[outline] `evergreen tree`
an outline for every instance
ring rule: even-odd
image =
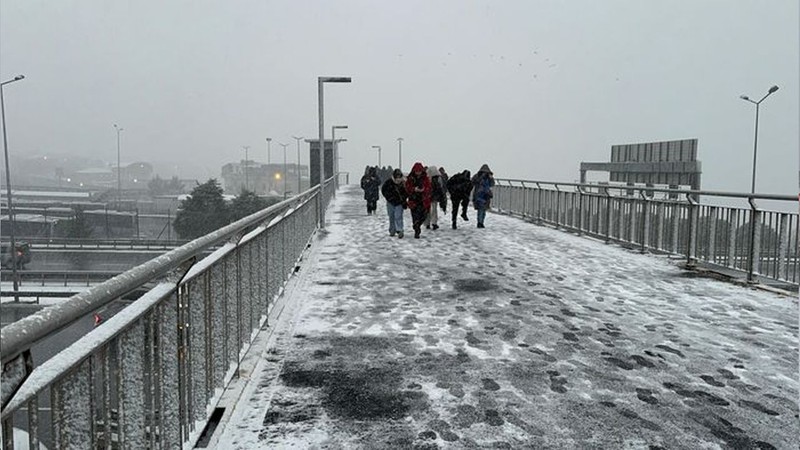
[[[231,204],[230,208],[231,214],[231,221],[235,221],[261,210],[280,201],[279,199],[267,199],[257,196],[253,191],[242,190],[239,196],[236,197]]]
[[[187,199],[182,201],[174,222],[174,227],[180,239],[193,239],[209,233],[229,223],[229,210],[223,198],[223,190],[215,179],[211,179],[204,183],[194,188]]]

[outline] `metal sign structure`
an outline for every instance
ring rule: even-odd
[[[597,171],[610,172],[609,180],[613,182],[622,182],[630,184],[665,185],[674,187],[681,186],[688,186],[693,190],[701,190],[701,162],[697,159],[698,139],[681,140],[613,145],[611,149],[611,162],[580,162],[580,176],[581,183],[586,183],[586,171]]]

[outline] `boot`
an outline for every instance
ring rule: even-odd
[[[461,216],[461,218],[465,221],[469,221],[469,220],[466,214],[466,211],[464,211]]]
[[[438,230],[439,227],[438,224],[432,224],[431,227],[434,230]]]
[[[453,221],[452,224],[452,229],[457,229],[457,225],[456,221]]]

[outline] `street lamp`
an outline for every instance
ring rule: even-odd
[[[114,128],[116,129],[117,139],[117,176],[118,180],[117,199],[117,209],[119,210],[121,202],[121,178],[120,147],[120,133],[125,130],[114,123]]]
[[[10,80],[0,83],[0,115],[2,118],[3,138],[6,180],[8,211],[10,227],[10,249],[12,269],[12,277],[15,303],[19,301],[19,288],[17,268],[17,259],[15,235],[15,227],[11,188],[9,158],[7,139],[7,129],[5,119],[4,101],[3,92],[3,86],[24,79],[24,75],[19,75]]]
[[[761,103],[769,96],[779,89],[778,85],[773,85],[768,91],[759,101],[754,101],[745,95],[741,95],[740,98],[741,99],[756,105],[755,124],[754,138],[753,167],[751,187],[751,193],[755,193],[756,169],[757,153],[758,131],[759,111]]]
[[[297,193],[301,193],[301,184],[300,161],[300,141],[304,139],[304,137],[300,137],[292,136],[292,138],[296,140],[297,146],[297,160],[296,164],[297,178]]]
[[[398,167],[402,169],[402,145],[403,139],[402,137],[398,137],[397,139],[398,143],[398,147],[399,163]]]
[[[248,168],[248,164],[249,154],[248,154],[250,146],[242,146],[245,152],[245,159],[243,167],[244,168],[245,178],[245,191],[249,190]]]
[[[351,77],[318,77],[318,112],[319,124],[318,133],[320,150],[319,161],[319,184],[320,188],[318,206],[319,226],[320,230],[325,230],[325,209],[323,192],[324,184],[324,132],[324,83],[351,83]]]
[[[339,125],[337,126],[332,126],[332,135],[333,157],[334,175],[336,176],[335,180],[337,183],[338,188],[339,169],[338,164],[338,146],[337,141],[335,135],[337,129],[346,129],[349,127],[346,125]]]
[[[378,150],[378,169],[380,169],[382,167],[381,162],[381,146],[373,146],[371,147]]]
[[[279,145],[283,147],[283,175],[282,173],[284,189],[283,187],[284,193],[284,199],[286,198],[287,188],[287,174],[286,170],[287,170],[286,147],[290,144],[279,143]]]
[[[268,137],[266,138],[267,146],[267,164],[270,164],[270,160],[271,148],[270,143],[271,145],[272,138]]]

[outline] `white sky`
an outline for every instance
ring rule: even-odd
[[[242,145],[251,145],[250,157],[264,162],[267,136],[273,137],[273,160],[282,160],[280,142],[291,143],[288,161],[294,162],[296,149],[292,135],[317,136],[316,76],[352,76],[353,84],[326,87],[326,134],[334,124],[345,124],[342,169],[360,177],[365,165],[378,162],[373,145],[381,145],[384,164],[397,165],[397,137],[404,137],[404,171],[416,160],[443,166],[452,172],[488,163],[499,177],[568,181],[577,180],[579,161],[607,161],[612,144],[698,137],[704,189],[749,191],[752,166],[754,107],[738,98],[742,93],[758,99],[774,83],[781,89],[762,104],[759,138],[758,191],[796,194],[798,185],[799,10],[797,1],[692,0],[654,1],[625,0],[519,1],[246,1],[230,2],[141,0],[124,2],[3,0],[0,6],[0,75],[4,81],[22,72],[27,79],[5,88],[11,154],[73,153],[116,160],[115,122],[123,126],[123,160],[150,160],[162,167],[176,167],[180,177],[219,177],[221,164],[243,158]]]

